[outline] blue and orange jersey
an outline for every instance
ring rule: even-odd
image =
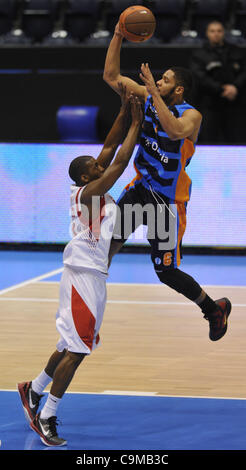
[[[136,179],[141,181],[144,186],[149,189],[150,185],[156,191],[175,201],[184,202],[190,200],[191,186],[192,182],[185,170],[191,159],[195,150],[195,146],[193,142],[186,138],[181,140],[171,140],[161,126],[151,95],[149,95],[145,104],[145,113],[138,151],[134,160],[134,164],[137,175],[131,185],[135,183]],[[184,112],[188,109],[195,109],[185,101],[181,104],[168,107],[175,117],[181,117]]]

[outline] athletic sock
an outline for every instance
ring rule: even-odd
[[[44,390],[48,384],[52,381],[52,378],[46,374],[47,373],[43,370],[32,382],[32,387],[33,391],[40,395]]]
[[[51,417],[52,416],[57,416],[57,409],[61,400],[61,398],[58,398],[53,395],[50,392],[47,399],[47,400],[44,406],[41,411],[40,416],[41,419],[47,419]]]
[[[217,306],[217,305],[214,300],[212,300],[203,290],[202,292],[198,299],[196,299],[195,303],[201,308],[202,312],[206,315],[210,315],[216,310]]]

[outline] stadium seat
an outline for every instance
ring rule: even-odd
[[[191,12],[191,29],[197,32],[200,37],[205,37],[206,29],[208,23],[213,20],[217,20],[225,24],[227,20],[228,16],[229,6],[230,0],[190,0]]]
[[[0,35],[2,35],[7,33],[12,30],[14,20],[17,12],[17,0],[0,0]]]
[[[154,14],[157,20],[155,34],[156,37],[160,39],[164,42],[169,42],[181,33],[183,23],[185,14],[186,0],[153,0],[151,4],[149,3],[150,8]],[[149,4],[145,3],[146,7]]]
[[[98,139],[97,120],[99,108],[98,106],[87,106],[79,105],[77,106],[62,106],[58,109],[56,118],[57,120],[57,130],[61,141],[66,142],[81,142],[96,143]]]
[[[64,28],[69,34],[73,38],[81,42],[84,40],[96,31],[98,21],[101,10],[101,0],[67,0],[67,7],[64,16]]]
[[[54,27],[58,12],[59,6],[59,0],[25,0],[23,9],[22,14],[22,28],[27,37],[32,38],[33,42],[40,42],[50,34],[51,34]]]

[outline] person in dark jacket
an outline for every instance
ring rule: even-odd
[[[203,115],[203,122],[199,140],[201,143],[222,144],[232,144],[243,143],[246,139],[244,135],[242,111],[243,111],[243,88],[246,83],[246,70],[244,60],[243,50],[238,46],[228,43],[225,39],[225,30],[223,25],[217,21],[212,21],[207,26],[206,34],[207,38],[202,47],[193,52],[191,62],[191,68],[195,79],[197,83],[197,105],[200,109]]]

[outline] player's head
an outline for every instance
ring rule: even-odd
[[[212,20],[214,21],[209,22],[206,29],[206,35],[211,45],[217,46],[222,45],[224,41],[225,31],[224,27],[222,23],[216,20]]]
[[[87,184],[92,181],[101,177],[105,169],[100,165],[99,165],[97,161],[94,157],[90,156],[78,156],[70,163],[69,170],[69,175],[71,179],[75,182],[76,186],[83,186]]]
[[[191,71],[182,67],[174,66],[166,70],[163,75],[161,79],[157,81],[157,86],[160,93],[163,99],[167,105],[172,105],[180,103],[184,100],[183,99],[190,95],[192,90],[193,82]]]

